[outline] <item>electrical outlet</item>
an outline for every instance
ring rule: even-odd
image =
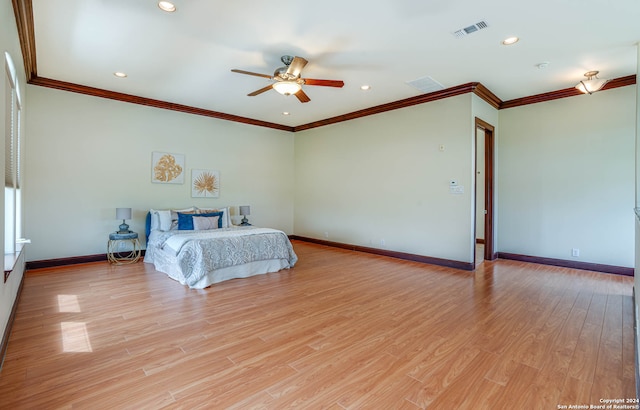
[[[577,248],[572,248],[572,256],[575,257],[579,257],[580,255],[580,250]]]
[[[329,233],[328,232],[324,232],[324,236],[325,238],[329,238]]]

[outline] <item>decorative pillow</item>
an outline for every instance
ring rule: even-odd
[[[166,231],[174,229],[177,227],[178,212],[187,213],[196,213],[196,208],[194,207],[178,210],[162,210],[150,209],[151,218],[150,225],[150,231],[159,230]]]
[[[198,213],[202,214],[203,213],[222,212],[224,214],[221,218],[221,226],[222,228],[226,228],[230,226],[231,225],[229,213],[229,210],[226,206],[225,208],[209,209],[201,208],[197,208],[198,212]]]
[[[193,217],[193,222],[194,230],[209,230],[218,229],[219,221],[222,218],[218,216],[210,217],[195,215]]]
[[[178,220],[178,213],[182,213],[189,214],[189,213],[194,214],[198,211],[196,207],[190,207],[188,208],[176,210],[171,210],[171,219],[174,221]]]
[[[178,213],[178,230],[194,230],[193,220],[194,214],[188,213]],[[224,214],[221,212],[216,212],[214,213],[208,213],[198,214],[199,216],[210,217],[217,216],[219,217],[218,224],[218,228],[222,227],[221,226],[221,221],[220,217]]]

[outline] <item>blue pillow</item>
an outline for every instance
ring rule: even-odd
[[[194,230],[193,221],[193,217],[195,216],[210,217],[217,216],[219,217],[218,222],[218,228],[222,228],[222,218],[223,212],[215,212],[213,213],[189,214],[182,213],[178,213],[178,230]]]

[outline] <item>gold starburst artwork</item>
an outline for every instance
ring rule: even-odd
[[[192,197],[219,197],[219,174],[217,171],[205,170],[192,170]]]

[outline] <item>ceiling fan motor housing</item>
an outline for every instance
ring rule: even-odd
[[[281,57],[281,61],[288,67],[291,64],[294,59],[294,56],[288,55],[284,55]]]

